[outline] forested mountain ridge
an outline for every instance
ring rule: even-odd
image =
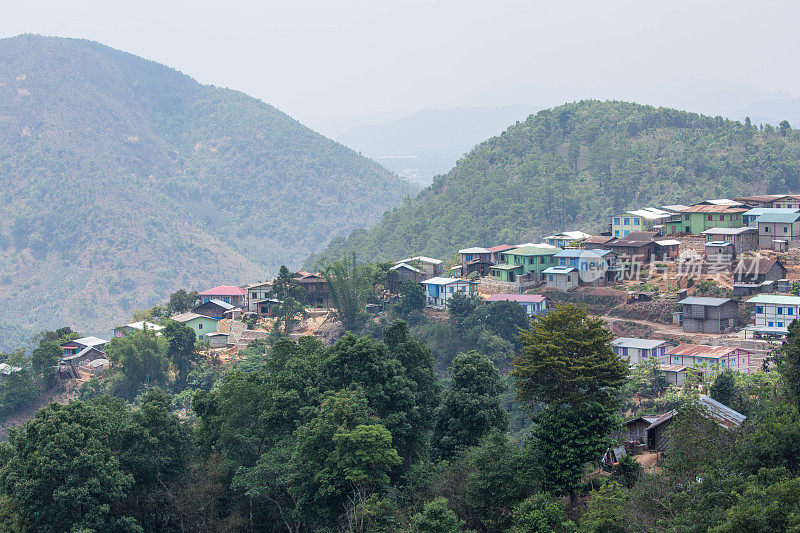
[[[800,187],[800,134],[794,130],[758,126],[676,110],[624,102],[591,100],[572,103],[539,112],[474,148],[447,174],[437,177],[432,185],[385,216],[374,229],[354,231],[348,239],[335,239],[321,256],[335,257],[354,251],[364,258],[389,259],[421,254],[442,258],[465,246],[534,241],[553,232],[572,229],[599,230],[613,213],[629,208],[692,202],[731,195],[797,191]],[[320,257],[310,257],[309,265]]]
[[[281,264],[297,265],[332,237],[375,222],[387,208],[397,204],[411,189],[405,181],[351,150],[316,133],[271,106],[236,91],[202,85],[178,71],[90,41],[25,35],[0,41],[0,295],[7,304],[0,311],[0,321],[37,328],[68,323],[90,330],[160,300],[174,288],[263,279]]]

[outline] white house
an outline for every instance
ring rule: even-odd
[[[786,295],[766,294],[761,294],[749,299],[748,303],[755,304],[754,315],[754,325],[746,327],[744,332],[752,332],[754,336],[766,337],[787,335],[790,324],[800,316],[800,297]]]
[[[532,295],[518,294],[495,294],[486,298],[485,302],[510,301],[515,302],[523,306],[530,317],[547,312],[547,300],[546,296],[533,294]]]
[[[470,295],[476,291],[476,283],[465,279],[445,277],[436,277],[420,282],[425,286],[426,290],[427,306],[433,308],[445,308],[449,300],[455,293],[460,292]]]
[[[676,344],[669,341],[658,339],[649,339],[637,338],[619,337],[610,342],[611,348],[620,358],[628,360],[634,367],[649,358],[664,358],[668,348],[676,346]]]
[[[270,298],[269,294],[272,288],[272,282],[259,282],[248,286],[246,290],[248,294],[247,298],[248,304],[248,311],[251,312],[265,315],[270,302],[265,302]]]
[[[423,271],[427,277],[432,277],[441,276],[443,261],[441,260],[424,256],[416,256],[414,257],[408,258],[395,262],[396,266],[402,263],[408,264]]]

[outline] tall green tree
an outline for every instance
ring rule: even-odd
[[[197,291],[193,291],[189,292],[184,289],[179,289],[170,295],[167,306],[169,314],[174,314],[187,312],[194,307],[199,298]]]
[[[58,342],[54,341],[42,341],[33,351],[31,357],[31,368],[35,377],[43,383],[47,383],[56,373],[59,358],[64,354]]]
[[[118,458],[113,452],[108,420],[103,415],[101,411],[79,401],[66,405],[52,404],[38,412],[31,422],[12,432],[3,453],[7,460],[0,470],[0,485],[4,493],[20,504],[19,511],[32,531],[50,532],[75,531],[136,531],[136,524],[131,518],[117,515],[122,501],[128,494],[134,482],[133,475],[123,472]]]
[[[784,384],[796,405],[800,406],[800,321],[794,320],[789,327],[789,334],[786,340],[781,346],[777,353],[777,368],[782,375]]]
[[[193,363],[197,361],[199,357],[195,350],[196,336],[195,331],[187,325],[176,321],[169,321],[162,332],[168,343],[167,350],[167,357],[174,367],[176,374],[176,380],[180,388],[184,386],[190,370]]]
[[[110,361],[114,364],[113,390],[123,398],[132,399],[142,387],[150,385],[158,385],[166,382],[166,373],[168,366],[168,343],[164,336],[158,336],[150,330],[129,332],[126,336],[112,339],[105,348]]]
[[[340,259],[329,264],[322,269],[321,273],[328,285],[330,296],[339,318],[347,331],[357,331],[363,328],[366,321],[365,307],[373,292],[374,265],[364,263],[358,263],[354,255],[349,258]]]
[[[397,309],[401,314],[406,315],[414,311],[422,311],[426,306],[426,298],[425,291],[421,284],[411,280],[406,280],[401,285],[399,289],[399,301],[397,305]]]
[[[486,356],[476,351],[458,354],[453,362],[450,371],[452,381],[451,386],[445,393],[442,405],[437,409],[435,426],[432,438],[433,451],[438,456],[444,458],[453,457],[460,449],[477,445],[481,438],[494,430],[505,432],[508,428],[508,417],[501,404],[500,394],[505,390],[505,385],[496,367]]]
[[[415,514],[411,519],[411,531],[414,533],[463,533],[465,524],[448,506],[446,498],[439,497],[425,504],[422,512]]]
[[[521,333],[522,353],[514,362],[515,386],[518,398],[529,405],[533,411],[536,406],[544,406],[535,412],[531,443],[536,465],[540,466],[541,483],[547,488],[558,493],[568,493],[572,498],[582,478],[583,468],[588,461],[599,457],[607,443],[608,436],[617,422],[616,409],[619,388],[625,381],[628,366],[608,347],[613,336],[601,319],[590,317],[585,307],[572,305],[563,305],[550,310],[546,315],[540,315],[530,322],[530,327]]]

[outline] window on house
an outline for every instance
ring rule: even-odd
[[[619,225],[620,223],[620,218],[614,218],[614,223],[615,225]]]
[[[255,298],[253,299],[257,298],[257,294],[258,293],[255,292],[251,293],[251,298]]]
[[[554,277],[553,275],[549,275],[548,279],[550,280],[548,281],[553,281]]]
[[[781,307],[777,307],[777,313],[778,315],[782,315],[783,313],[783,308]]]
[[[629,235],[630,233],[629,229],[628,231],[627,229],[624,233],[625,236]]]
[[[634,225],[640,225],[640,219],[638,218],[634,218]]]
[[[770,229],[769,226],[764,226],[764,229],[765,233],[769,233]]]
[[[615,237],[619,237],[620,236],[620,232],[619,230],[615,230]]]
[[[725,220],[725,216],[724,215],[720,215],[720,221],[724,221]]]
[[[713,219],[713,215],[707,215],[707,219],[708,221],[712,221]]]
[[[203,325],[202,323],[198,323],[198,329],[202,330],[203,329]]]
[[[788,233],[788,226],[785,226],[783,227],[784,233]]]
[[[571,275],[568,275],[567,278],[567,282],[571,282]]]
[[[687,212],[687,214],[684,214],[684,220],[688,221],[689,219],[690,221],[690,216]]]
[[[759,314],[764,312],[762,306],[756,306],[756,313],[760,313]]]
[[[680,357],[676,356],[673,359],[673,364],[680,364]]]
[[[660,355],[663,356],[665,355],[665,347],[661,347],[660,349],[659,347],[660,353]]]
[[[770,322],[767,322],[768,327],[774,327],[774,322],[768,321]]]
[[[789,315],[793,315],[794,313],[794,308],[788,307],[787,310],[787,314]]]

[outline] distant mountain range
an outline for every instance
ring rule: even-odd
[[[333,237],[376,222],[386,209],[398,204],[412,189],[409,183],[352,150],[314,132],[273,107],[236,91],[203,85],[168,67],[90,41],[26,35],[0,41],[0,300],[0,348],[9,346],[22,328],[32,330],[66,324],[82,330],[108,327],[137,309],[154,304],[179,287],[196,288],[263,279],[283,264],[297,267],[308,254],[319,250]]]
[[[335,239],[320,256],[332,258],[353,252],[368,260],[390,260],[417,254],[446,258],[460,248],[535,241],[555,231],[576,230],[599,231],[612,213],[628,208],[674,204],[689,204],[704,199],[749,194],[800,191],[800,130],[780,132],[769,126],[762,130],[732,120],[625,102],[588,100],[543,110],[480,144],[458,161],[456,166],[408,202],[386,214],[379,224],[371,229],[354,231],[347,239]],[[308,260],[309,265],[321,257],[314,256]]]
[[[337,136],[337,140],[376,160],[384,166],[418,183],[428,185],[435,175],[444,173],[451,169],[459,158],[485,139],[498,134],[515,122],[524,120],[540,108],[532,105],[514,105],[499,107],[454,108],[442,110],[424,110],[405,118],[356,128]]]

